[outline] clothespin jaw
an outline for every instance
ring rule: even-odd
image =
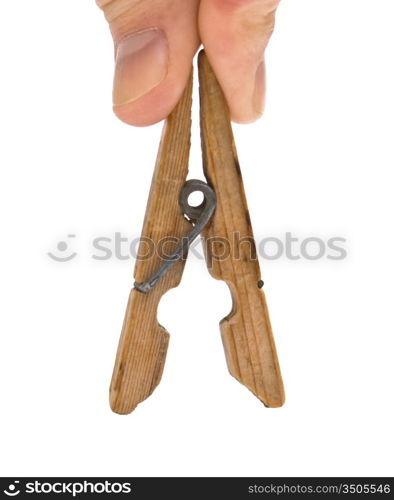
[[[233,304],[232,312],[220,322],[220,326],[228,367],[231,374],[249,389],[268,407],[280,407],[284,402],[284,391],[264,293],[261,289],[262,284],[251,224],[226,101],[204,51],[199,56],[200,106],[201,133],[204,171],[208,185],[200,181],[186,181],[190,149],[192,77],[178,105],[166,121],[153,177],[142,233],[141,245],[134,275],[136,282],[129,299],[110,388],[110,405],[116,413],[127,414],[151,394],[161,380],[170,335],[157,321],[157,308],[162,295],[180,283],[188,247],[198,233],[202,231],[207,265],[213,277],[225,281],[230,288]],[[164,239],[169,239],[171,258],[164,264],[157,253],[143,260],[146,240],[156,248]],[[204,193],[204,202],[197,208],[190,207],[186,200],[192,190],[198,190]],[[214,247],[219,242],[226,242],[227,250],[225,258],[218,259]]]

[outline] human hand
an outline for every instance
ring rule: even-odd
[[[274,26],[275,12],[280,0],[96,0],[97,4],[102,8],[109,23],[115,46],[115,69],[113,99],[115,114],[126,123],[141,126],[153,124],[167,117],[179,100],[188,79],[194,55],[202,42],[229,104],[232,119],[240,124],[255,121],[262,113],[264,105],[265,81],[264,53]]]

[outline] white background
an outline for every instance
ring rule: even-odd
[[[256,237],[273,236],[283,239],[287,230],[301,238],[345,236],[348,256],[344,261],[270,260],[261,263],[287,394],[287,403],[282,409],[268,410],[228,374],[217,324],[231,309],[227,286],[210,278],[203,262],[191,256],[181,286],[162,299],[159,320],[172,334],[163,380],[152,396],[128,417],[112,414],[108,405],[108,386],[126,302],[132,282],[133,261],[96,261],[91,258],[91,238],[120,231],[126,236],[138,237],[162,124],[139,130],[119,123],[112,114],[110,102],[113,56],[111,39],[102,15],[91,0],[33,1],[2,2],[0,21],[1,78],[0,83],[1,336],[0,365],[1,402],[0,421],[1,475],[89,475],[176,476],[393,475],[393,297],[394,281],[393,228],[394,6],[392,0],[284,0],[278,13],[276,31],[267,55],[269,89],[266,114],[258,124],[234,127]],[[71,233],[77,236],[68,242],[79,255],[68,263],[56,263],[46,255]],[[198,133],[194,128],[191,176],[201,178]]]

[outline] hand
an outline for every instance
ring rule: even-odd
[[[172,110],[180,98],[190,72],[193,57],[202,42],[227,99],[233,121],[240,123],[252,122],[261,116],[264,106],[265,80],[264,52],[274,27],[275,12],[280,0],[96,0],[98,5],[102,8],[109,23],[114,41],[116,59],[113,96],[114,112],[124,122],[139,126],[149,125],[164,119]]]

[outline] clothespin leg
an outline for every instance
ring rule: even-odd
[[[179,204],[179,194],[186,180],[188,169],[190,145],[192,90],[192,76],[180,101],[165,123],[161,142],[151,186],[143,228],[141,242],[134,274],[135,282],[141,283],[152,275],[162,263],[160,252],[161,245],[165,243],[165,255],[178,245],[176,241],[184,237],[191,229],[191,223],[186,220]],[[122,414],[127,414],[134,410],[136,406],[151,394],[160,381],[164,365],[170,334],[157,322],[157,309],[162,295],[179,284],[182,276],[185,260],[181,259],[175,263],[171,269],[149,293],[143,293],[135,288],[131,290],[117,353],[110,389],[110,404],[113,411]],[[170,236],[173,242],[167,241]]]
[[[227,283],[232,294],[233,308],[230,314],[220,322],[220,327],[229,371],[235,378],[249,389],[268,407],[281,407],[285,400],[283,384],[264,293],[261,289],[262,284],[260,271],[246,199],[232,131],[229,113],[226,101],[205,53],[201,52],[199,56],[200,108],[201,130],[204,170],[208,183],[215,190],[217,201],[216,211],[204,234],[206,260],[212,276]]]

